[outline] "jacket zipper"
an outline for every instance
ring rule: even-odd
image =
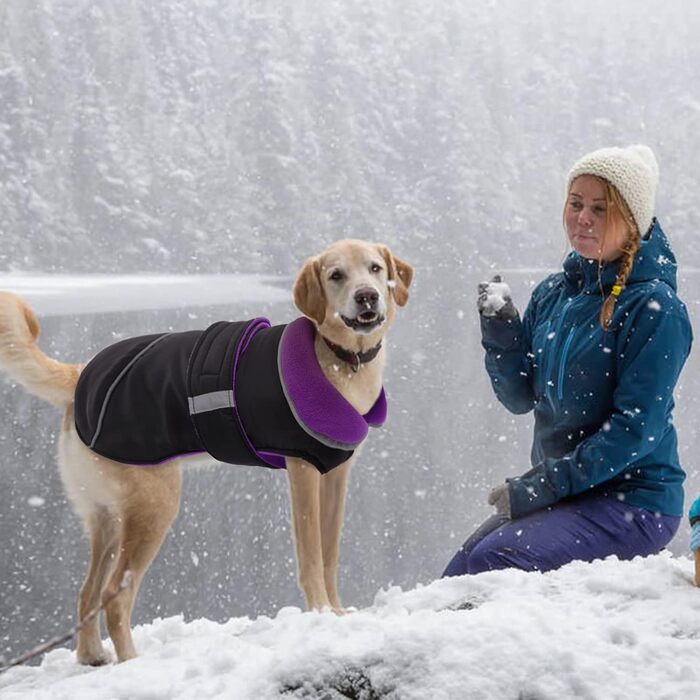
[[[543,395],[546,395],[547,379],[551,362],[551,354],[548,350],[547,342],[549,342],[550,331],[552,323],[551,319],[548,319],[545,327],[543,347],[541,357],[541,373],[543,388]]]
[[[566,302],[562,310],[554,332],[555,334],[549,352],[549,356],[547,364],[547,370],[545,374],[545,394],[553,404],[554,402],[551,389],[554,385],[553,376],[550,383],[550,377],[555,349],[557,345],[556,340],[561,330],[566,317],[567,312],[575,297],[570,297]]]
[[[559,402],[563,402],[563,394],[564,374],[569,350],[576,328],[575,324],[570,330],[568,335],[562,352],[559,369],[557,391]]]

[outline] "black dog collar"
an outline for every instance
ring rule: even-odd
[[[333,342],[324,336],[322,337],[326,344],[339,359],[349,364],[354,372],[357,372],[362,364],[367,364],[375,358],[381,348],[381,340],[375,347],[363,352],[355,352],[348,350]]]

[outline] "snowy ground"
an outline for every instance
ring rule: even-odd
[[[700,680],[700,591],[691,585],[691,560],[666,554],[622,563],[613,558],[591,564],[576,563],[547,574],[504,571],[440,581],[405,592],[397,588],[379,591],[372,606],[343,617],[284,608],[273,618],[235,618],[222,625],[201,619],[186,624],[181,617],[164,618],[136,628],[135,641],[141,657],[123,664],[94,669],[77,666],[72,652],[61,648],[48,654],[40,667],[15,668],[0,676],[0,696],[3,700],[50,699],[158,700],[224,698],[260,700],[266,698],[401,698],[427,700],[482,699],[560,700],[564,698],[659,700],[697,697]]]

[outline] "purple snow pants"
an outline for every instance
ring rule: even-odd
[[[551,507],[516,520],[511,520],[499,515],[491,516],[470,536],[452,559],[443,573],[443,577],[474,574],[490,570],[509,568],[543,572],[558,568],[574,560],[590,561],[615,554],[622,560],[657,553],[671,540],[679,526],[681,518],[656,514],[646,509],[627,505],[613,497],[601,496],[584,496],[563,501]]]

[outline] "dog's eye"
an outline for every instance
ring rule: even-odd
[[[336,269],[329,275],[329,279],[333,281],[338,281],[342,280],[344,276],[342,272],[341,271]]]
[[[375,274],[381,272],[383,268],[382,267],[382,266],[376,263],[372,263],[370,267],[370,271]]]

